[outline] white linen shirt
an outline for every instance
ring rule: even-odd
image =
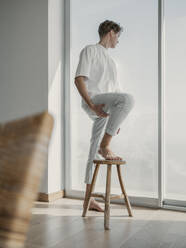
[[[90,97],[94,96],[94,95],[102,93],[117,92],[123,92],[123,90],[120,84],[117,79],[117,74],[116,65],[114,61],[111,57],[108,52],[108,49],[106,48],[102,45],[98,43],[94,44],[88,45],[81,50],[79,58],[79,62],[76,70],[75,77],[75,78],[79,76],[85,76],[85,81],[87,88],[88,93]],[[86,102],[84,100],[82,97],[82,104]]]

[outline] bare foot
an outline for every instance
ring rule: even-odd
[[[100,212],[104,212],[104,209],[100,207],[100,206],[97,201],[96,201],[93,199],[90,200],[89,210],[92,210]],[[84,203],[83,206],[84,208]]]
[[[101,212],[104,212],[103,208],[101,208],[97,201],[93,200],[92,199],[89,206],[89,210],[93,210]]]
[[[107,147],[100,147],[98,151],[98,153],[102,155],[105,159],[110,160],[122,160],[122,157],[120,157],[116,155]]]

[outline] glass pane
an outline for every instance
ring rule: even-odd
[[[84,0],[72,0],[71,3],[71,107],[71,153],[72,188],[80,190],[85,188],[84,180],[86,165],[88,154],[92,122],[87,115],[81,108],[81,98],[74,84],[74,77],[79,57],[80,51],[85,45],[99,43],[98,28],[99,24],[107,19],[112,20],[120,24],[124,29],[119,39],[119,43],[115,49],[109,49],[109,52],[117,64],[118,79],[126,93],[131,93],[135,99],[135,106],[121,125],[120,133],[111,140],[111,149],[117,154],[122,156],[126,160],[127,165],[122,166],[122,173],[127,189],[129,195],[157,197],[157,181],[158,159],[158,5],[158,1],[150,0],[119,0],[115,1],[109,0],[96,1]],[[96,191],[105,191],[106,173],[106,166],[102,166],[100,170],[96,184]],[[112,188],[111,192],[121,192],[118,180],[115,166],[113,166],[112,175]]]
[[[165,3],[165,103],[164,101],[165,109],[165,180],[165,198],[171,199],[186,200],[186,159],[185,155],[186,143],[186,134],[185,130],[186,124],[186,100],[185,96],[186,88],[186,69],[185,71],[186,60],[186,0],[166,0]]]

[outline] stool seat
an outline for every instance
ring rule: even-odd
[[[93,160],[93,163],[98,164],[112,164],[110,165],[115,164],[120,164],[118,165],[126,164],[126,161],[124,160],[108,160],[104,159],[102,160]]]
[[[129,199],[128,198],[124,185],[121,173],[121,169],[120,165],[125,164],[126,164],[126,161],[122,160],[108,160],[104,159],[102,160],[93,160],[93,163],[97,164],[96,165],[94,171],[93,177],[91,182],[90,189],[87,195],[86,194],[85,202],[83,210],[82,217],[86,217],[87,209],[89,208],[90,200],[91,196],[96,197],[101,197],[105,201],[104,220],[104,228],[107,230],[111,228],[109,228],[110,210],[110,199],[114,199],[123,198],[126,204],[129,216],[132,217],[132,211]],[[105,194],[101,193],[93,193],[97,176],[100,165],[104,165],[102,164],[106,164],[107,166],[106,189],[106,190]],[[111,194],[110,195],[111,181],[111,168],[114,163],[117,167],[117,172],[120,185],[122,193],[121,195]]]

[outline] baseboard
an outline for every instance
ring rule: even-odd
[[[62,190],[57,192],[46,194],[48,193],[44,193],[40,192],[38,193],[38,197],[37,201],[49,202],[54,201],[58,199],[66,197],[65,196],[65,190]]]

